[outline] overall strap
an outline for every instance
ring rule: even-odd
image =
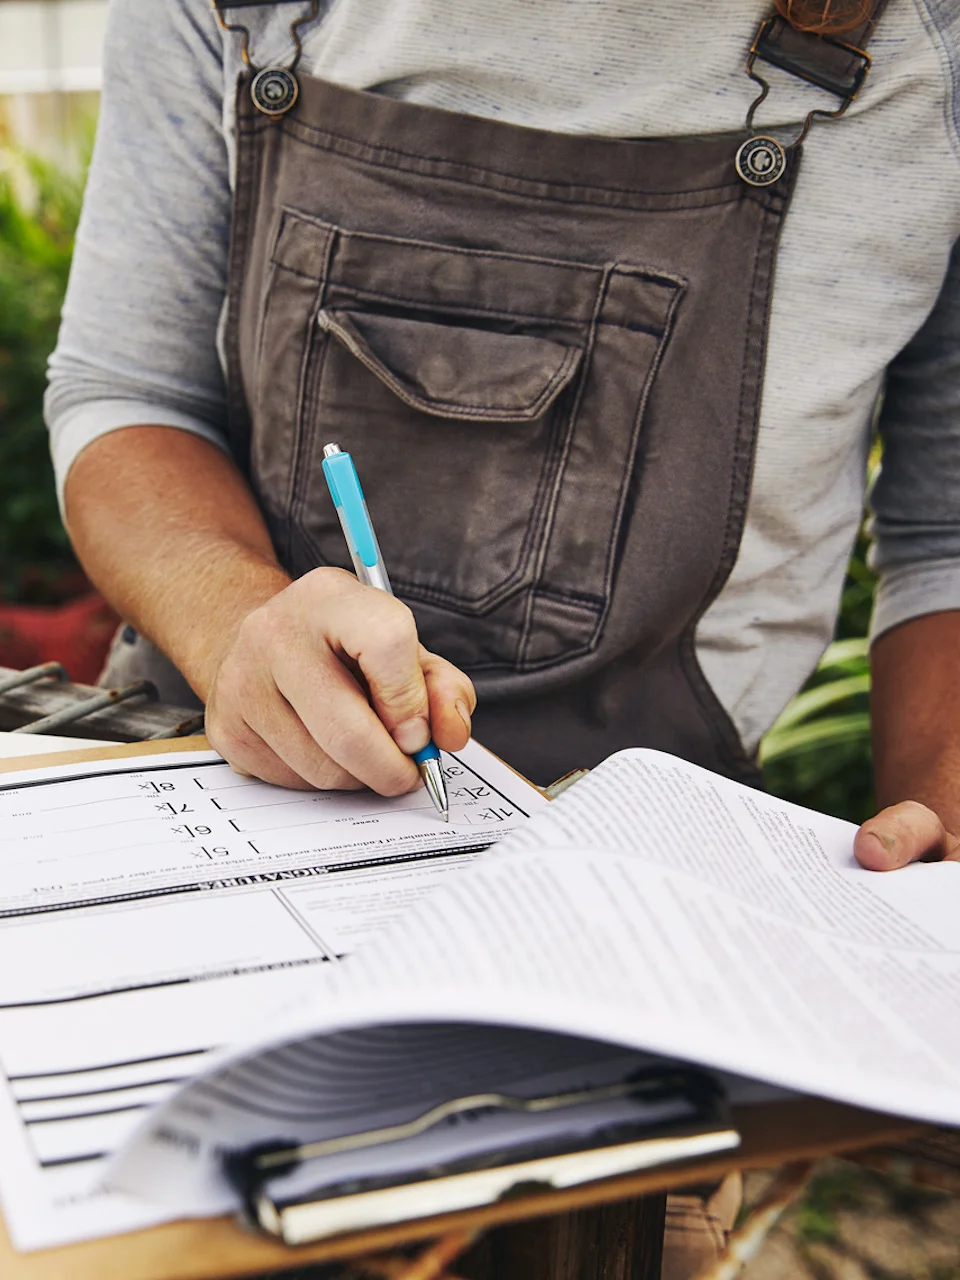
[[[779,13],[767,18],[756,35],[751,51],[757,57],[805,80],[849,102],[857,95],[869,68],[870,60],[865,51],[888,0],[866,0],[863,19],[857,27],[843,34],[843,39],[799,30]]]
[[[865,0],[863,20],[840,39],[799,30],[778,12],[765,20],[756,37],[751,51],[756,57],[802,78],[846,100],[853,100],[865,77],[870,64],[865,50],[888,0]],[[225,11],[253,7],[268,7],[297,2],[297,0],[213,0],[214,7],[221,16]]]

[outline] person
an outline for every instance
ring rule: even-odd
[[[744,68],[769,0],[495,1],[365,0],[232,2],[113,0],[108,26],[101,117],[58,346],[51,360],[47,412],[66,523],[88,575],[125,618],[105,678],[153,677],[169,701],[201,700],[211,741],[236,769],[282,785],[407,791],[419,781],[409,755],[433,738],[450,751],[475,735],[541,784],[628,745],[653,745],[751,781],[760,737],[811,671],[832,633],[843,577],[863,506],[867,451],[877,425],[884,463],[872,496],[878,590],[872,635],[874,748],[879,811],[856,835],[862,865],[881,871],[923,858],[960,857],[960,268],[959,2],[778,0],[769,54],[752,67],[771,87],[765,102]],[[330,440],[353,452],[398,599],[357,584],[319,468]]]

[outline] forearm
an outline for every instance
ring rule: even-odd
[[[872,648],[872,710],[875,770],[878,806],[885,807],[906,800],[918,800],[936,812],[949,830],[960,831],[960,611],[948,611],[917,618],[884,634]]]
[[[66,518],[71,539],[88,576],[121,615],[168,654],[204,701],[223,652],[246,614],[282,590],[291,580],[277,562],[264,522],[246,482],[231,460],[214,445],[185,431],[164,427],[131,427],[102,436],[81,453],[69,472],[65,492]]]

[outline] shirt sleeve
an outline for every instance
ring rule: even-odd
[[[873,639],[895,626],[921,615],[960,607],[960,243],[954,249],[937,304],[925,324],[889,368],[879,426],[883,447],[882,467],[871,496],[873,545],[870,560],[879,575],[871,632]]]
[[[226,447],[224,382],[217,351],[217,328],[225,291],[230,205],[228,156],[223,130],[223,51],[212,5],[183,0],[111,0],[104,54],[104,85],[95,145],[57,347],[50,360],[45,410],[60,498],[68,469],[81,450],[104,433],[129,425],[160,424],[191,431]]]

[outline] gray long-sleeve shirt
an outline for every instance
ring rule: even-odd
[[[700,662],[751,749],[814,665],[832,630],[844,569],[859,520],[872,410],[886,374],[884,468],[873,497],[879,588],[874,633],[924,613],[960,606],[960,257],[950,257],[960,229],[960,0],[891,0],[872,44],[873,68],[864,90],[842,121],[816,124],[807,142],[796,194],[784,228],[774,292],[756,469],[743,544],[733,575],[697,631]],[[99,133],[47,402],[53,454],[60,485],[79,451],[104,432],[142,423],[168,424],[224,444],[223,378],[215,339],[223,302],[231,188],[233,91],[240,64],[240,36],[221,32],[207,0],[111,0]],[[744,75],[745,52],[769,0],[648,0],[631,6],[608,0],[336,0],[305,30],[302,70],[360,89],[539,127],[620,136],[665,136],[738,130],[756,88]],[[289,27],[296,5],[236,10],[251,30],[252,57],[259,66],[291,58]],[[772,71],[773,90],[757,124],[790,130],[814,107],[836,104],[810,85]]]

